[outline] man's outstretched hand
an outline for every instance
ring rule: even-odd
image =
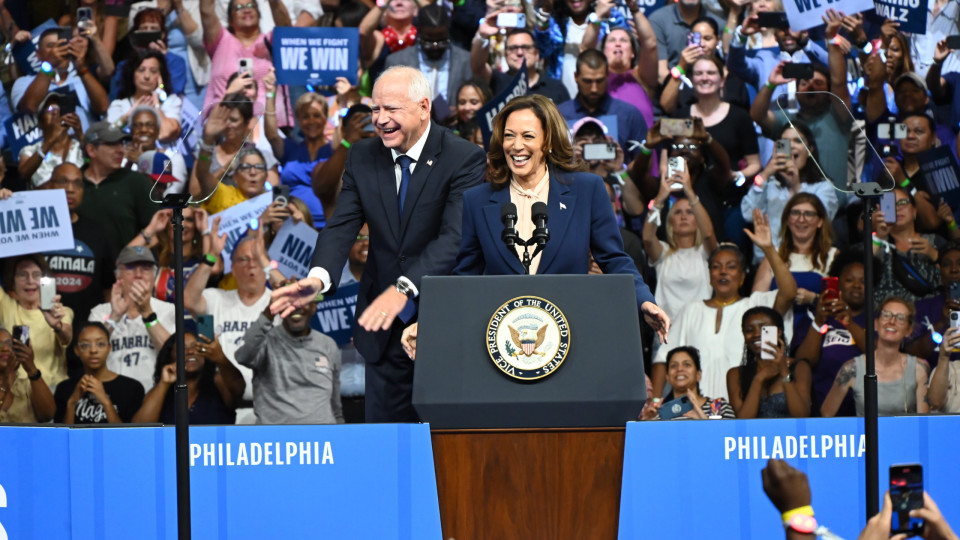
[[[272,292],[271,297],[270,311],[275,315],[279,314],[281,318],[285,318],[299,308],[313,301],[323,288],[323,282],[318,278],[312,278],[308,277],[291,284],[278,289]]]

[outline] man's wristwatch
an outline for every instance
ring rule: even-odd
[[[41,370],[37,369],[35,373],[31,375],[28,375],[28,379],[31,381],[36,381],[40,379],[42,375]]]
[[[395,285],[396,290],[409,298],[413,298],[414,290],[411,282],[407,279],[401,276],[397,281]]]
[[[602,21],[599,17],[595,12],[591,12],[588,16],[587,18],[587,22],[593,25],[598,27],[602,25]]]

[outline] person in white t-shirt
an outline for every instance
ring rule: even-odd
[[[239,287],[235,290],[225,290],[205,287],[212,271],[211,257],[205,257],[205,264],[200,264],[185,286],[184,303],[186,309],[195,317],[206,314],[212,315],[216,338],[225,355],[239,370],[245,379],[246,387],[243,396],[243,401],[253,401],[253,370],[237,363],[235,354],[243,343],[243,337],[248,327],[255,323],[259,316],[270,303],[270,291],[267,287],[267,272],[277,273],[268,267],[269,262],[263,253],[259,234],[252,231],[240,239],[231,256],[232,265],[231,270]],[[221,253],[227,238],[218,234],[219,222],[218,218],[212,226],[211,251],[216,254]],[[253,423],[255,419],[251,409],[242,407],[237,409],[237,424]],[[201,341],[207,339],[201,336]]]
[[[110,371],[138,380],[147,391],[154,386],[153,375],[157,352],[169,337],[175,326],[175,309],[173,304],[153,298],[153,290],[156,279],[157,263],[152,252],[146,246],[129,246],[122,249],[117,259],[116,270],[117,279],[112,289],[110,302],[101,304],[91,310],[88,320],[104,323],[110,333],[111,351],[107,358],[107,367]]]

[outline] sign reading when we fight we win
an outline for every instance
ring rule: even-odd
[[[70,217],[64,190],[19,191],[7,199],[0,201],[0,257],[9,257],[24,254],[56,251],[73,247],[74,243]]]

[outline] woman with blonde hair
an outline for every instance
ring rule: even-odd
[[[711,291],[707,261],[717,244],[712,223],[694,191],[688,170],[684,169],[672,177],[663,176],[659,191],[654,199],[650,217],[644,225],[643,240],[649,263],[657,270],[657,285],[655,293],[657,304],[669,313],[677,314],[690,302],[710,299]],[[677,185],[682,186],[679,195],[666,213],[665,241],[657,238],[660,216],[666,203]]]

